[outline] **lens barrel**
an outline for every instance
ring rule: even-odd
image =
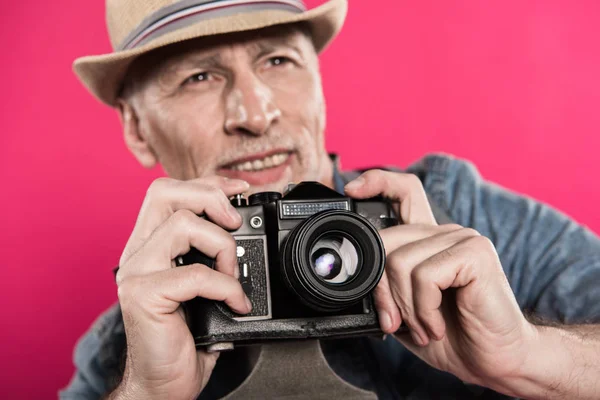
[[[281,260],[282,275],[289,289],[296,293],[300,300],[315,310],[329,312],[340,310],[355,304],[369,294],[377,285],[384,271],[385,259],[385,249],[376,228],[365,218],[355,213],[344,210],[328,210],[314,214],[296,226],[285,240],[281,253]]]

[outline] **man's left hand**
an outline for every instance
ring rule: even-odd
[[[381,194],[388,199],[399,204],[398,211],[402,224],[380,231],[387,255],[385,272],[374,294],[375,301],[382,330],[387,333],[392,333],[410,350],[433,367],[451,373],[466,382],[501,390],[505,382],[515,376],[527,360],[528,348],[537,335],[536,328],[525,319],[510,287],[492,242],[474,230],[456,225],[437,225],[420,179],[413,175],[371,169],[346,186],[346,193],[353,198],[366,198]],[[402,322],[409,328],[409,333],[396,333]]]

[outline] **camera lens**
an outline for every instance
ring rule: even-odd
[[[314,214],[295,227],[282,244],[281,258],[282,276],[289,289],[296,293],[299,299],[313,309],[330,312],[343,309],[361,300],[375,288],[383,273],[385,258],[385,251],[380,237],[375,227],[363,217],[350,211],[342,210],[328,210]]]
[[[359,267],[359,255],[356,247],[349,239],[339,235],[326,235],[315,243],[311,250],[310,260],[314,273],[325,282],[331,284],[344,284],[351,280],[357,272]]]

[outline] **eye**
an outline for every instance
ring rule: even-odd
[[[291,59],[287,58],[289,57],[279,56],[275,56],[277,57],[273,57],[269,58],[268,63],[274,66],[279,66],[291,62]]]
[[[187,78],[182,84],[184,85],[189,84],[193,84],[201,82],[206,81],[209,79],[209,73],[207,72],[200,72],[202,73],[197,73]]]

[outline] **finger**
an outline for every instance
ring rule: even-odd
[[[438,226],[419,224],[413,224],[409,225],[399,225],[390,227],[379,231],[380,236],[384,244],[386,251],[386,255],[391,253],[397,249],[410,243],[430,237],[437,234],[459,230],[463,228],[462,226],[455,224],[446,224]]]
[[[398,308],[393,298],[386,273],[384,272],[380,281],[374,291],[374,297],[373,295],[375,306],[377,311],[381,329],[386,333],[393,333],[398,330],[402,322],[401,316]]]
[[[385,229],[380,232],[386,251],[386,255],[388,255],[400,247],[413,242],[441,233],[453,231],[463,228],[458,225],[451,224],[439,226],[416,224],[414,225],[399,225]],[[374,292],[374,302],[379,315],[381,329],[388,334],[398,330],[402,322],[402,316],[399,310],[400,299],[399,295],[393,296],[388,277],[386,272]],[[411,289],[408,284],[404,289],[398,289],[398,293],[408,293]],[[386,264],[386,271],[390,268],[389,258]],[[410,281],[406,278],[405,282]]]
[[[180,304],[196,297],[200,297],[212,300],[223,301],[233,310],[238,313],[243,314],[251,311],[251,305],[240,284],[235,278],[221,273],[203,265],[193,264],[156,272],[146,275],[129,276],[119,284],[118,294],[121,305],[124,309],[130,310],[137,307],[141,307],[151,315],[172,314],[177,310]]]
[[[186,181],[181,181],[165,178],[154,181],[148,190],[147,195],[142,206],[136,226],[137,234],[146,237],[172,214],[179,209],[186,209],[198,214],[206,214],[213,222],[222,224],[227,228],[235,228],[239,226],[239,215],[229,202],[229,196],[240,193],[249,187],[246,181],[214,176],[208,178]]]
[[[221,353],[217,351],[213,352],[208,352],[204,350],[198,350],[197,353],[198,365],[202,365],[202,368],[198,368],[198,381],[201,382],[201,388],[204,388],[207,384],[212,372],[213,371],[220,354]]]
[[[241,193],[249,188],[247,182],[235,179],[229,179],[222,177],[214,176],[206,178],[188,181],[182,181],[166,178],[156,179],[148,190],[137,219],[136,224],[127,244],[120,262],[121,266],[143,244],[153,231],[178,210],[186,209],[198,214],[205,214],[213,222],[228,229],[237,229],[241,223],[241,218],[239,214],[229,201],[230,196]]]
[[[413,290],[410,275],[413,265],[404,263],[401,257],[397,256],[398,250],[389,256],[386,262],[386,270],[389,281],[391,296],[396,307],[399,311],[402,320],[410,330],[411,336],[416,344],[423,346],[427,343],[427,336],[424,328],[416,317],[414,311],[413,296],[412,292]]]
[[[408,332],[396,332],[394,335],[395,338],[402,343],[405,348],[425,362],[430,362],[437,355],[442,354],[446,351],[444,348],[444,342],[436,341],[431,342],[426,346],[420,346],[416,344],[412,338],[411,334]]]
[[[428,330],[430,326],[423,323],[421,316],[417,311],[418,300],[413,298],[414,288],[412,277],[416,266],[439,252],[443,251],[466,238],[478,235],[477,231],[467,228],[444,231],[438,227],[441,232],[435,235],[409,243],[397,249],[387,258],[386,269],[390,282],[392,295],[399,309],[403,320],[412,332],[416,344],[423,345],[428,343],[430,334]],[[438,339],[438,329],[434,337]]]
[[[438,226],[416,224],[414,225],[400,225],[381,230],[380,234],[383,240],[387,255],[398,248],[407,244],[438,234],[463,229],[460,225],[451,224]],[[382,277],[374,292],[374,296],[375,306],[378,312],[380,321],[381,329],[387,333],[392,333],[398,330],[402,320],[397,304],[393,297],[386,272]]]
[[[186,210],[178,210],[154,232],[139,251],[133,256],[132,260],[119,269],[117,276],[117,281],[130,275],[145,274],[172,268],[172,260],[178,256],[189,252],[192,246],[209,257],[215,259],[215,268],[219,271],[234,277],[237,267],[236,243],[233,236],[218,226],[197,216],[193,212]]]
[[[381,195],[393,201],[400,202],[400,217],[403,223],[408,224],[417,224],[415,223],[437,225],[424,189],[420,179],[414,174],[401,173],[379,170],[369,170],[361,175],[357,178],[346,185],[345,189],[346,193],[352,197],[361,199]]]
[[[442,292],[451,287],[460,288],[459,296],[456,303],[463,302],[469,314],[475,315],[483,324],[487,319],[491,322],[498,317],[497,313],[503,310],[506,301],[514,303],[513,308],[516,314],[520,313],[513,296],[507,294],[512,294],[501,269],[495,250],[489,239],[481,236],[473,236],[465,239],[425,260],[414,269],[412,276],[415,304],[415,311],[420,319],[437,338],[443,338],[445,331],[445,323],[441,312],[442,298]],[[483,282],[490,280],[503,283],[500,285],[488,285]],[[496,266],[495,272],[489,269],[490,264]],[[485,287],[489,288],[487,292],[481,291]]]

